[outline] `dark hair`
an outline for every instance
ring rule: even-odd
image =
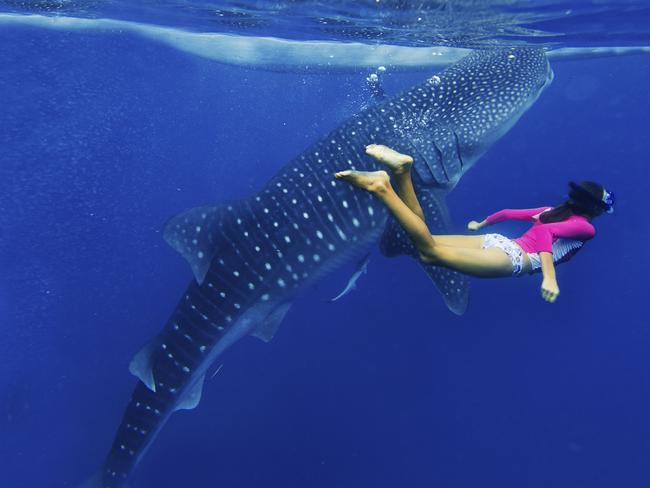
[[[597,183],[589,181],[585,181],[577,185],[572,183],[569,192],[569,199],[560,205],[542,213],[538,219],[543,223],[560,222],[566,220],[573,215],[580,215],[585,217],[590,220],[602,214],[604,210],[601,203],[604,191],[604,187]]]

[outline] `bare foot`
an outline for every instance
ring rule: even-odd
[[[360,171],[347,170],[335,173],[335,178],[347,181],[357,187],[373,193],[382,192],[388,189],[390,182],[388,174],[384,171],[378,171],[370,172]]]
[[[384,145],[373,144],[366,146],[366,153],[387,166],[396,174],[401,174],[409,171],[413,162],[413,158],[408,155],[402,154]]]

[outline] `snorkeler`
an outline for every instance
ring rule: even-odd
[[[489,225],[507,220],[526,220],[534,223],[532,227],[519,238],[512,240],[499,234],[491,234],[471,236],[461,235],[431,235],[425,221],[425,217],[416,195],[411,178],[412,158],[385,146],[373,144],[366,147],[366,153],[384,164],[391,170],[397,191],[392,188],[389,176],[385,171],[366,172],[349,170],[338,172],[335,176],[371,193],[384,203],[409,236],[417,249],[421,260],[426,263],[449,268],[471,276],[487,278],[516,276],[541,270],[543,277],[541,288],[542,297],[549,302],[554,302],[559,294],[554,265],[567,261],[596,233],[591,220],[604,212],[612,213],[614,201],[613,195],[600,185],[592,182],[570,183],[569,200],[556,207],[543,207],[521,210],[502,210],[489,216],[480,222],[472,221],[468,223],[468,230],[476,231]]]

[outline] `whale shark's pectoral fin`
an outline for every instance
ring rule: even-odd
[[[156,392],[155,380],[153,376],[151,355],[157,347],[157,343],[155,340],[150,343],[146,344],[139,352],[135,354],[129,365],[129,371],[135,376],[152,391]]]
[[[219,237],[225,214],[233,209],[233,204],[224,205],[199,207],[190,209],[170,219],[165,226],[163,234],[165,241],[185,258],[190,265],[196,280],[201,285],[218,248]]]
[[[202,391],[205,379],[205,375],[200,377],[177,404],[174,409],[174,411],[183,410],[190,410],[196,408],[198,405],[202,396]]]
[[[419,259],[417,251],[407,234],[395,220],[391,219],[388,223],[381,240],[380,245],[381,252],[388,257],[392,257],[400,255],[408,255],[416,259],[422,268],[434,283],[442,295],[447,307],[453,312],[459,315],[463,314],[467,307],[469,292],[469,281],[467,277],[455,271],[422,263]],[[440,190],[424,187],[418,191],[418,198],[426,218],[428,227],[433,234],[442,234],[448,232],[448,213],[444,200],[444,194]]]
[[[273,310],[260,325],[251,332],[251,335],[262,340],[263,341],[268,343],[272,340],[276,333],[285,316],[293,303],[288,302],[280,305]]]

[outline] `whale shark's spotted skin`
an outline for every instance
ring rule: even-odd
[[[509,129],[538,96],[553,76],[542,49],[512,49],[474,52],[450,68],[406,92],[361,112],[340,126],[281,169],[256,196],[229,204],[192,209],[172,219],[165,228],[165,239],[187,259],[195,276],[159,336],[135,357],[129,369],[141,379],[133,393],[96,486],[109,488],[122,487],[132,470],[168,417],[176,410],[193,408],[198,404],[206,370],[225,349],[248,333],[269,341],[297,293],[352,256],[359,254],[383,235],[381,248],[386,255],[414,254],[414,248],[399,227],[389,220],[387,210],[371,195],[333,178],[334,172],[342,169],[379,170],[378,163],[364,154],[366,144],[383,143],[415,157],[414,183],[432,232],[444,232],[448,219],[442,198],[486,149]],[[462,314],[467,303],[467,280],[455,272],[422,265],[441,291],[448,307]]]

